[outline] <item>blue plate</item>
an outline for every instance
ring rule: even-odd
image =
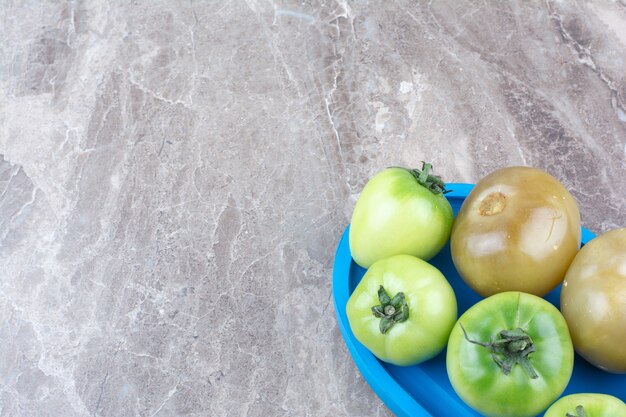
[[[385,363],[379,360],[357,341],[350,328],[346,314],[345,307],[350,295],[365,273],[365,269],[361,268],[352,260],[348,241],[349,225],[339,243],[334,261],[333,276],[333,295],[339,326],[348,348],[360,372],[387,407],[398,416],[415,417],[420,416],[446,417],[451,416],[460,417],[481,416],[463,402],[455,393],[447,377],[445,362],[445,350],[434,358],[422,364],[408,367],[400,367]],[[582,392],[599,392],[613,395],[626,402],[626,375],[609,374],[592,366],[576,354],[573,376],[563,395]],[[483,298],[461,280],[452,263],[449,245],[446,245],[438,255],[430,261],[435,266],[446,276],[455,291],[460,315],[471,306]],[[470,184],[447,184],[452,191],[446,195],[456,215],[466,197],[474,186]],[[560,286],[545,297],[549,301],[559,307]],[[582,244],[586,243],[596,236],[583,227],[582,232]],[[626,349],[626,346],[616,346],[617,349]]]

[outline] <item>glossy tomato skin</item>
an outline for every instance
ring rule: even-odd
[[[626,417],[626,404],[616,397],[609,395],[597,393],[582,393],[565,396],[556,401],[545,413],[544,417],[564,417],[568,414],[575,416],[577,415],[576,408],[582,406],[586,417]]]
[[[575,350],[588,361],[599,368],[615,373],[626,373],[626,228],[609,231],[595,238],[585,245],[576,256],[567,273],[561,291],[561,310],[569,325]]]
[[[450,332],[457,318],[457,305],[454,291],[446,279],[437,268],[418,258],[407,255],[397,255],[376,262],[370,267],[351,295],[346,306],[346,311],[351,330],[357,339],[376,356],[383,361],[402,366],[406,366],[420,363],[433,357],[445,347]],[[400,292],[404,293],[409,309],[409,316],[407,320],[396,324],[383,335],[380,330],[380,320],[372,312],[372,307],[380,304],[377,294],[381,284],[392,297]]]
[[[580,215],[574,199],[558,180],[541,170],[528,167],[510,167],[495,171],[479,181],[464,202],[455,220],[451,235],[451,255],[456,268],[463,280],[479,294],[486,296],[505,291],[522,291],[543,297],[562,281],[569,265],[580,247],[581,237]]]
[[[436,194],[420,184],[412,173],[407,169],[394,167],[385,169],[373,177],[365,186],[355,206],[351,221],[349,236],[350,249],[355,262],[364,268],[368,268],[377,260],[400,254],[406,254],[428,260],[437,254],[448,240],[454,218],[452,208],[442,193]]]
[[[573,368],[574,353],[566,322],[556,307],[545,300],[530,294],[518,292],[503,292],[484,299],[471,307],[461,316],[450,334],[447,350],[446,365],[449,378],[454,389],[461,399],[484,416],[495,417],[533,417],[547,408],[563,391],[569,382]],[[520,365],[514,365],[508,375],[504,373],[487,348],[470,342],[465,338],[461,325],[466,329],[469,340],[488,342],[494,340],[500,331],[521,328],[530,336],[536,350],[527,357],[538,377],[533,380]]]

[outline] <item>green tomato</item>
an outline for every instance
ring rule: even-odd
[[[573,370],[574,352],[566,322],[557,308],[542,298],[522,292],[503,292],[484,299],[471,307],[462,315],[453,329],[449,338],[446,361],[447,372],[452,386],[461,399],[483,415],[490,417],[526,417],[535,416],[561,395],[569,381]]]
[[[394,364],[404,366],[413,365],[432,358],[444,348],[457,317],[457,305],[454,291],[446,279],[438,269],[421,259],[408,255],[398,255],[375,262],[367,271],[347,302],[346,309],[348,320],[354,336],[379,359]]]
[[[543,417],[626,417],[626,404],[619,399],[610,395],[594,393],[583,393],[569,395],[561,398],[550,407]]]
[[[395,167],[386,169],[374,176],[365,186],[355,206],[352,217],[349,235],[350,250],[356,263],[365,268],[369,268],[377,260],[400,254],[407,254],[428,260],[437,254],[449,239],[454,219],[452,208],[444,195],[444,184],[439,177],[430,174],[431,164],[424,164],[422,171]]]

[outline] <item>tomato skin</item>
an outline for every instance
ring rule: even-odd
[[[370,179],[362,191],[353,211],[349,235],[349,242],[352,255],[356,263],[365,268],[369,268],[375,261],[395,255],[406,254],[428,260],[437,254],[448,240],[454,218],[452,208],[442,193],[436,194],[420,184],[412,173],[407,169],[394,167],[385,169]]]
[[[418,258],[408,255],[397,255],[376,262],[370,267],[348,300],[346,307],[346,312],[351,329],[356,338],[376,356],[383,361],[402,366],[415,365],[433,357],[445,347],[450,332],[457,318],[457,305],[454,291],[446,279],[437,268]],[[404,293],[409,309],[409,316],[407,320],[396,324],[383,335],[379,330],[380,319],[373,315],[371,308],[379,304],[378,291],[381,284],[392,297],[399,292]]]
[[[493,172],[479,181],[464,202],[455,220],[451,235],[451,255],[456,268],[463,280],[474,290],[484,297],[505,291],[522,291],[542,297],[556,287],[563,279],[569,265],[580,247],[581,237],[580,215],[575,200],[558,180],[542,170],[528,167],[508,167]]]
[[[576,409],[577,406],[583,406],[586,417],[626,417],[626,404],[619,399],[611,395],[595,393],[583,393],[579,394],[573,394],[560,398],[545,412],[544,417],[564,417],[569,413],[574,416],[577,416]]]
[[[610,231],[598,236],[585,245],[576,256],[568,270],[561,291],[561,310],[569,326],[576,351],[589,362],[599,368],[614,373],[626,373],[626,228]]]
[[[484,299],[471,307],[462,315],[451,332],[447,349],[446,366],[451,385],[463,401],[483,415],[491,417],[532,417],[542,411],[561,394],[569,382],[573,369],[574,352],[565,320],[556,307],[542,298],[519,292],[503,292]],[[470,340],[489,342],[502,330],[511,330],[520,327],[530,336],[536,349],[527,357],[538,376],[533,380],[519,364],[514,365],[507,376],[493,359],[492,353],[486,348],[470,342],[465,338],[461,324],[465,329]]]

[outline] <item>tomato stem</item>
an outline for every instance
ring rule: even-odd
[[[576,415],[571,414],[568,412],[566,413],[566,417],[586,417],[586,415],[584,409],[582,405],[578,405],[576,408]]]
[[[441,177],[431,174],[432,168],[433,168],[432,164],[422,161],[422,169],[409,169],[408,171],[414,176],[418,183],[425,187],[433,193],[436,194],[446,194],[452,190],[445,190],[445,184]]]
[[[508,375],[515,364],[519,364],[531,379],[536,379],[538,376],[529,360],[528,355],[536,350],[531,338],[523,329],[519,328],[512,330],[504,330],[500,331],[495,339],[489,342],[482,342],[470,339],[463,325],[459,322],[465,338],[468,342],[479,345],[486,348],[491,352],[493,360],[501,369],[504,374]]]
[[[386,333],[397,323],[407,320],[409,316],[409,308],[403,292],[398,292],[392,299],[381,284],[378,291],[378,298],[381,304],[372,307],[371,309],[374,316],[381,318],[379,328],[382,334]]]

